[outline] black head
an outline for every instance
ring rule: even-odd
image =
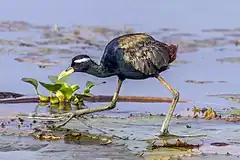
[[[91,65],[93,61],[91,59],[88,55],[79,55],[75,56],[72,60],[71,66],[74,70],[74,72],[83,72],[87,71],[90,66]]]

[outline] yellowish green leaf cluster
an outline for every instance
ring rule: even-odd
[[[201,113],[204,117],[204,119],[208,120],[213,119],[217,117],[216,111],[215,111],[211,108],[210,107],[206,108],[198,108],[194,106],[193,108],[193,112],[194,116],[199,116]]]
[[[48,76],[49,80],[53,83],[45,83],[32,78],[22,78],[22,82],[23,81],[30,84],[34,86],[36,94],[41,102],[51,102],[49,103],[54,104],[71,103],[76,105],[79,104],[83,105],[83,101],[84,97],[88,97],[93,95],[90,92],[92,87],[96,85],[98,85],[94,83],[89,81],[87,81],[85,90],[80,94],[75,94],[75,92],[79,89],[80,89],[79,85],[75,84],[71,85],[67,83],[69,76],[65,76],[60,79],[59,80],[57,76]],[[38,83],[43,87],[49,91],[49,96],[40,95],[38,89]]]

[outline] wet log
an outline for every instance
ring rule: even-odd
[[[133,102],[150,103],[170,103],[172,102],[172,98],[162,97],[157,97],[139,96],[119,96],[118,101],[119,102]],[[0,104],[21,103],[37,103],[39,102],[39,98],[35,97],[34,98],[20,97],[22,98],[8,99],[4,99],[0,100]],[[91,97],[88,97],[84,98],[84,101],[91,102],[110,102],[112,98],[112,96],[104,95],[95,95]],[[191,102],[191,100],[179,100],[180,103],[184,103]]]

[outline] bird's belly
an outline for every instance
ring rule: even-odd
[[[150,77],[152,76],[146,75],[144,74],[139,71],[138,71],[131,67],[126,67],[122,69],[121,68],[119,75],[119,76],[124,78],[127,79],[137,79],[135,80],[140,79],[138,80],[142,79],[145,79]]]
[[[153,76],[147,75],[135,69],[130,63],[126,63],[124,59],[123,59],[121,55],[118,62],[119,70],[118,76],[123,78],[126,79],[133,79],[137,80],[146,79]]]

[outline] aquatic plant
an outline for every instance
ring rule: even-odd
[[[214,110],[208,106],[207,108],[203,107],[205,108],[197,108],[195,105],[192,110],[193,112],[194,117],[198,117],[200,114],[201,113],[204,117],[205,120],[209,120],[214,119],[217,117],[218,117],[218,116],[215,110]]]
[[[82,93],[78,94],[75,92],[80,89],[80,86],[76,84],[71,85],[67,83],[69,76],[66,76],[60,79],[59,80],[57,76],[48,76],[48,79],[53,83],[45,83],[41,81],[39,81],[33,78],[22,78],[22,81],[30,84],[34,86],[36,95],[39,97],[40,102],[49,102],[52,104],[66,103],[79,104],[83,104],[83,101],[85,97],[89,97],[94,95],[91,94],[91,88],[95,86],[106,82],[98,83],[99,84],[89,81],[86,82],[86,86]],[[45,96],[40,94],[38,90],[38,88],[39,84],[49,91],[49,96]]]

